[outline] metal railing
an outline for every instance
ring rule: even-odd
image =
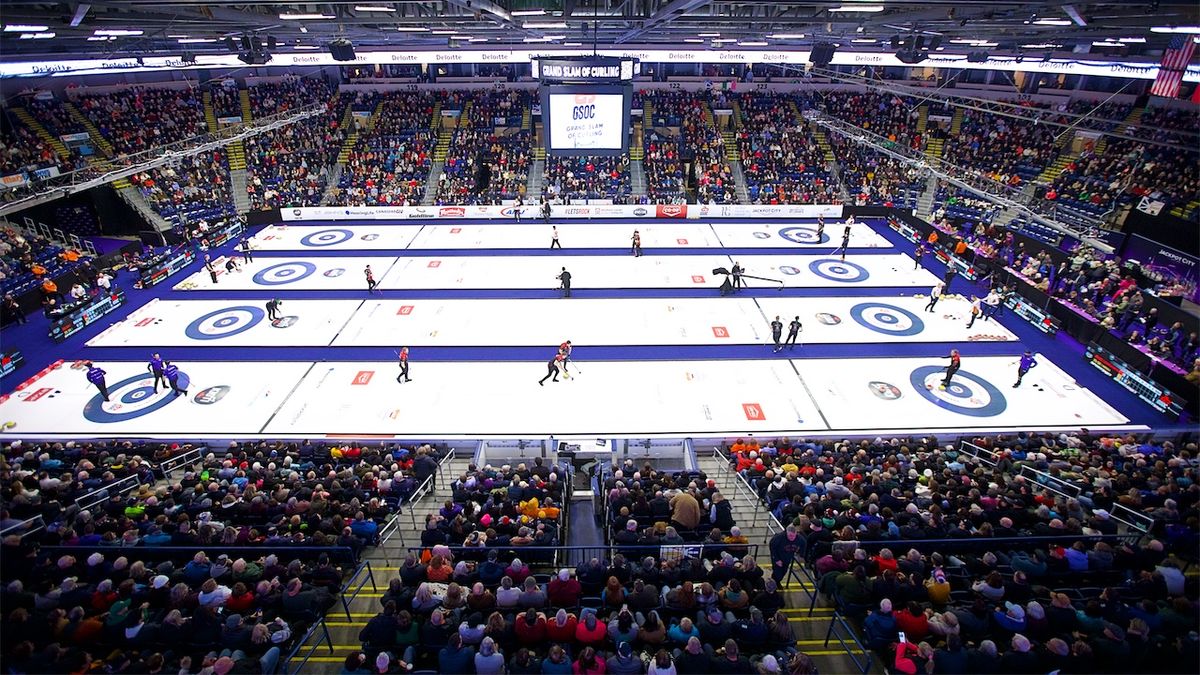
[[[321,618],[313,624],[297,642],[293,649],[283,660],[283,672],[287,675],[297,675],[313,656],[322,644],[326,645],[330,654],[334,653],[334,645],[324,618]],[[295,666],[293,671],[293,663],[306,646],[308,650]],[[319,639],[311,645],[306,644],[314,635],[318,635]]]
[[[713,446],[712,458],[717,461],[719,470],[724,475],[732,475],[734,488],[737,494],[756,506],[752,512],[751,527],[757,526],[760,513],[765,510],[762,506],[762,500],[742,475],[730,467],[733,463],[730,458],[722,453],[719,447]]]
[[[204,454],[208,450],[208,446],[200,446],[187,451],[176,456],[166,459],[159,463],[158,470],[164,479],[170,479],[173,472],[177,469],[184,466],[190,466],[201,460]]]
[[[965,455],[973,460],[977,464],[986,466],[990,468],[995,469],[998,465],[998,457],[996,453],[992,451],[975,444],[968,441],[961,440],[958,448],[960,455]]]
[[[1056,477],[1050,474],[1033,468],[1027,465],[1022,465],[1017,475],[1031,481],[1044,490],[1068,499],[1077,499],[1083,492],[1082,488],[1077,485]]]
[[[80,509],[86,511],[107,500],[114,495],[123,495],[137,489],[143,484],[138,474],[132,474],[76,498],[75,503]]]
[[[0,540],[11,535],[19,534],[22,540],[27,536],[45,529],[46,524],[42,515],[38,515],[10,526],[0,531]]]
[[[374,579],[372,568],[369,561],[364,561],[357,566],[349,578],[343,583],[339,597],[348,621],[353,621],[350,605],[361,593],[366,584],[370,583],[373,592],[377,592],[378,588]],[[364,579],[358,580],[365,575]]]
[[[841,647],[854,664],[861,674],[865,674],[870,670],[873,662],[873,652],[864,645],[853,628],[839,610],[835,609],[826,633],[824,645],[828,649],[830,641],[836,639]]]
[[[210,133],[132,154],[115,157],[72,172],[32,183],[21,190],[24,194],[4,203],[0,203],[0,216],[15,212],[65,196],[103,185],[145,171],[232,144],[324,113],[326,109],[322,103],[308,107],[284,112],[254,120],[248,124],[233,125]]]

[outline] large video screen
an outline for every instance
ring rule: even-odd
[[[542,107],[546,146],[551,155],[618,155],[628,152],[631,87],[615,85],[574,85],[570,86],[544,86]]]

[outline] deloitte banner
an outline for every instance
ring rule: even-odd
[[[698,219],[709,218],[841,218],[843,211],[842,205],[651,205],[574,204],[551,206],[551,217],[561,219],[626,218]],[[515,206],[405,206],[383,207],[309,207],[281,209],[281,219],[286,222],[315,221],[360,220],[485,219],[513,219]],[[522,214],[525,218],[540,218],[540,208],[534,204],[523,207]]]

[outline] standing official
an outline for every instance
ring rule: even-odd
[[[218,274],[216,266],[213,263],[209,254],[205,254],[205,269],[209,272],[212,283],[215,284],[218,282]]]
[[[409,351],[407,347],[402,347],[398,354],[399,362],[400,372],[397,378],[397,382],[407,382],[411,381],[409,374]]]
[[[106,382],[106,372],[90,361],[86,363],[87,368],[86,379],[97,388],[105,402],[109,402],[109,394]]]
[[[154,378],[154,390],[157,394],[160,381],[166,386],[165,371],[164,361],[159,353],[154,353],[148,363],[148,369],[152,374]]]
[[[778,352],[782,350],[781,338],[783,325],[778,314],[770,324],[770,326],[774,343],[774,352]]]
[[[571,297],[571,273],[563,266],[561,273],[556,277],[560,282],[563,295],[561,296],[567,298]]]
[[[802,330],[802,323],[796,315],[789,325],[789,330],[786,343],[790,349],[794,347],[799,334]]]
[[[252,247],[249,239],[244,237],[240,243],[240,247],[245,263],[248,263],[253,261]]]
[[[925,307],[925,312],[934,313],[934,308],[942,296],[944,287],[943,282],[937,282],[931,290],[929,303]]]
[[[925,253],[925,247],[923,243],[917,245],[916,249],[914,254],[915,260],[914,270],[919,269],[921,265],[921,261]]]
[[[561,244],[559,240],[559,235],[556,226],[552,226],[552,241],[550,246],[551,250],[556,248],[560,249],[562,248]]]
[[[734,292],[741,288],[745,287],[744,281],[741,279],[744,272],[744,268],[742,268],[738,262],[735,262],[731,270]]]
[[[176,397],[187,394],[187,389],[182,389],[179,385],[180,371],[174,363],[167,362],[164,369],[165,377]]]

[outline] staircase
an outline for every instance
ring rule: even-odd
[[[836,158],[832,150],[832,148],[827,136],[822,128],[818,125],[814,123],[809,124],[812,135],[818,146],[822,149],[825,160],[831,164],[835,162]],[[792,103],[793,107],[796,104]]]
[[[740,102],[735,98],[734,98],[731,105],[733,118],[733,126],[735,130],[739,130],[743,127],[742,112],[740,106]]]
[[[459,121],[457,126],[460,128],[472,128],[472,121],[470,115],[473,105],[473,100],[468,100],[464,105],[460,113]]]
[[[232,160],[231,158],[230,183],[230,187],[235,208],[238,214],[244,214],[250,211],[251,207],[251,202],[248,195],[247,182],[247,172],[245,168],[236,169],[232,168]]]
[[[748,192],[746,180],[742,164],[740,160],[732,160],[729,162],[734,182],[734,192],[737,198],[737,203],[742,204],[750,204],[751,200]]]
[[[85,128],[89,135],[94,147],[98,148],[103,156],[109,158],[115,157],[116,153],[114,148],[107,138],[103,136],[97,127],[70,101],[64,101],[64,107],[73,120]]]
[[[648,195],[648,188],[643,165],[641,159],[635,159],[630,162],[631,195],[635,197],[641,197]]]
[[[111,183],[113,187],[121,198],[133,208],[145,221],[153,226],[158,232],[167,232],[173,228],[173,224],[167,221],[153,209],[137,188],[124,178]]]
[[[748,537],[750,545],[758,545],[762,551],[769,541],[771,535],[764,519],[770,517],[765,511],[765,507],[747,498],[739,492],[735,485],[739,479],[736,473],[726,470],[721,460],[713,458],[709,448],[696,448],[697,468],[706,474],[708,478],[714,480],[720,493],[730,501],[734,519],[743,536]]]
[[[1061,154],[1055,159],[1054,163],[1046,167],[1037,178],[1035,182],[1044,183],[1049,183],[1054,181],[1063,171],[1069,164],[1079,157],[1078,153],[1070,152],[1065,154]]]
[[[441,117],[442,105],[441,101],[436,102],[431,116],[430,125],[430,130],[438,130],[441,126]],[[382,108],[378,106],[373,114],[373,118]]]
[[[916,132],[923,135],[926,132],[928,123],[928,105],[922,105],[918,107],[919,115],[916,127]]]
[[[63,160],[69,159],[70,152],[60,139],[52,135],[23,107],[13,107],[12,111],[19,121],[32,131],[44,142],[50,145],[53,150]]]
[[[951,127],[949,132],[952,137],[957,137],[961,131],[961,127],[964,119],[964,109],[958,106],[952,119]]]
[[[643,99],[643,114],[642,118],[644,127],[654,128],[654,110],[652,101],[648,97]]]
[[[241,115],[243,124],[248,125],[253,121],[253,117],[251,104],[248,89],[239,89],[239,96],[241,108]]]
[[[540,147],[536,149],[539,155],[531,164],[528,175],[526,188],[526,200],[527,204],[535,204],[539,202],[542,195],[544,184],[545,159],[544,148]],[[638,164],[640,168],[640,162]]]
[[[938,159],[942,157],[944,152],[945,139],[939,138],[932,138],[928,139],[924,153],[928,157]]]
[[[521,128],[522,131],[529,131],[532,127],[532,114],[530,106],[525,106],[522,113]]]
[[[727,161],[731,164],[741,164],[741,159],[740,154],[738,150],[736,136],[734,132],[730,131],[722,131],[721,133],[725,149],[725,156]]]
[[[343,171],[343,164],[337,163],[330,167],[327,176],[326,186],[319,204],[323,206],[332,204],[335,200],[340,183],[340,179]]]
[[[645,155],[644,140],[644,122],[640,119],[633,123],[632,138],[630,145],[630,159],[633,161],[639,161],[643,160]]]
[[[927,181],[926,187],[918,199],[917,214],[922,217],[928,218],[932,212],[933,203],[936,196],[938,183],[938,179],[935,175],[931,173]]]
[[[442,159],[438,159],[435,150],[435,157],[431,163],[425,186],[425,191],[421,203],[424,206],[430,206],[434,204],[436,200],[438,183],[442,176],[444,168],[444,163],[445,153],[442,154]]]

